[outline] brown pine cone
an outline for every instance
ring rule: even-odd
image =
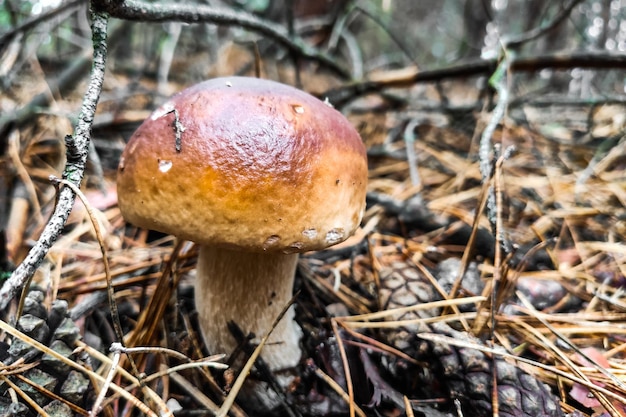
[[[424,391],[424,385],[432,385],[443,389],[451,399],[459,399],[465,415],[480,416],[492,416],[492,378],[494,365],[496,372],[499,415],[503,417],[534,417],[538,416],[559,417],[564,415],[557,397],[552,394],[547,386],[514,364],[507,361],[500,356],[491,357],[476,349],[452,346],[442,341],[427,341],[419,337],[419,333],[433,333],[476,344],[482,342],[466,333],[455,330],[445,323],[413,324],[389,331],[385,335],[389,343],[405,353],[423,363],[428,369],[416,369],[412,372],[403,361],[391,360],[387,363],[387,367],[394,377],[404,380],[402,383],[420,387]],[[379,274],[381,284],[380,297],[383,309],[388,309],[409,306],[438,299],[429,282],[414,268],[402,262],[394,262],[390,267],[382,269]],[[417,311],[411,311],[391,318],[394,320],[406,320],[436,316],[440,313],[435,310]],[[407,382],[407,376],[414,379]],[[422,379],[416,383],[415,378]]]
[[[91,399],[92,388],[87,376],[75,370],[53,356],[45,354],[22,340],[8,336],[0,342],[0,361],[6,366],[19,365],[18,360],[23,359],[20,370],[7,377],[20,389],[51,415],[72,417],[82,415],[76,413],[70,408],[69,403],[85,408]],[[43,307],[44,295],[38,291],[31,291],[26,297],[22,316],[17,321],[17,329],[28,336],[49,347],[56,352],[79,363],[85,364],[89,359],[73,352],[75,343],[80,337],[79,330],[69,316],[67,302],[55,299],[49,311]],[[13,401],[8,384],[0,384],[0,417],[6,416],[29,417],[38,415],[20,395],[16,395],[18,402]],[[64,401],[53,399],[18,377],[18,375],[31,382],[48,390],[62,398]]]
[[[432,354],[439,363],[449,391],[452,398],[458,398],[468,409],[480,411],[479,415],[492,416],[492,387],[493,369],[495,365],[499,411],[499,415],[503,417],[529,417],[544,416],[556,417],[564,415],[559,405],[559,401],[550,391],[548,387],[514,364],[507,361],[500,356],[489,357],[481,351],[476,349],[452,346],[444,342],[429,342]],[[460,332],[453,329],[445,323],[434,323],[430,325],[431,332],[475,344],[481,342],[464,332]]]

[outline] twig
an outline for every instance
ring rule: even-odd
[[[43,225],[44,220],[41,214],[41,208],[37,196],[36,189],[30,176],[29,175],[27,170],[21,160],[20,155],[19,131],[15,130],[9,135],[8,142],[8,155],[11,159],[11,162],[15,168],[17,175],[23,184],[28,194],[28,199],[36,219],[37,225]]]
[[[485,60],[481,59],[441,68],[415,71],[403,77],[395,77],[390,80],[377,80],[356,82],[323,92],[320,96],[325,97],[337,108],[344,106],[351,101],[366,94],[378,92],[386,88],[396,88],[405,87],[420,83],[439,81],[454,78],[463,78],[491,74],[497,69],[500,62],[496,59]],[[622,69],[626,68],[626,55],[602,52],[587,52],[561,53],[534,56],[518,57],[510,58],[510,71],[515,72],[531,72],[547,68],[556,69],[591,68],[597,68]]]
[[[432,301],[427,303],[415,304],[410,306],[394,308],[390,308],[372,313],[361,314],[341,317],[336,319],[344,323],[372,322],[370,327],[384,326],[384,322],[374,321],[389,317],[396,316],[402,316],[408,312],[421,311],[441,308],[452,305],[458,305],[471,304],[485,301],[485,297],[481,296],[471,296],[473,297],[453,298],[446,300]],[[429,319],[419,318],[421,319],[400,320],[396,326],[404,325],[415,322],[422,322]],[[440,315],[437,319],[442,319]],[[356,326],[349,325],[351,328]]]
[[[338,347],[344,370],[345,377],[348,394],[349,416],[351,417],[355,417],[354,387],[353,386],[351,373],[345,347],[337,326],[338,322],[334,317],[331,321],[331,326],[337,342]]]
[[[395,348],[366,335],[361,332],[352,329],[352,328],[341,321],[342,317],[337,317],[336,320],[338,325],[353,338],[362,340],[362,342],[355,340],[346,340],[346,343],[358,347],[394,356],[417,366],[421,366],[420,362],[403,352]],[[397,330],[398,326],[392,328]]]
[[[494,268],[492,280],[490,307],[491,322],[489,339],[488,343],[493,344],[493,340],[494,336],[493,332],[496,327],[496,318],[495,313],[497,308],[496,304],[498,292],[501,288],[501,283],[506,274],[506,265],[504,265],[502,250],[503,236],[504,232],[502,216],[503,204],[502,190],[503,186],[502,167],[505,159],[505,155],[500,155],[495,165],[493,191],[495,195],[495,223],[494,228],[496,239],[494,262]],[[492,367],[491,371],[492,383],[492,391],[491,396],[494,415],[499,415],[499,398],[497,366],[495,358],[492,358]],[[497,104],[500,105],[500,99]],[[503,105],[506,106],[506,101]]]
[[[4,33],[0,37],[0,52],[13,38],[19,34],[22,34],[32,29],[37,26],[42,22],[52,19],[65,12],[79,6],[85,0],[72,0],[60,5],[56,8],[50,10],[42,14],[33,16],[14,28]]]
[[[81,201],[85,207],[92,224],[101,251],[104,269],[107,285],[107,289],[109,300],[113,326],[117,337],[120,343],[123,343],[124,335],[121,324],[119,319],[119,315],[115,298],[114,290],[111,284],[111,276],[107,253],[103,237],[100,229],[100,225],[94,214],[94,211],[86,197],[77,186],[67,180],[59,179],[52,175],[50,177],[51,182],[58,184],[62,184],[70,188]]]
[[[498,98],[496,106],[488,123],[481,136],[479,149],[480,169],[483,183],[489,182],[491,175],[491,155],[492,145],[491,140],[495,131],[505,114],[508,102],[509,92],[507,85],[508,74],[510,66],[510,58],[506,51],[504,51],[504,56],[502,61],[495,72],[489,80],[490,85],[494,87],[498,94]]]
[[[121,353],[117,347],[120,344],[116,344],[112,345],[110,350],[113,352],[113,358],[111,363],[110,368],[105,381],[99,392],[97,397],[89,413],[89,417],[95,417],[100,411],[102,407],[103,402],[115,375],[117,372],[121,356]]]
[[[151,3],[139,0],[125,0],[121,1],[105,0],[94,0],[94,4],[114,17],[122,19],[150,22],[180,21],[190,23],[196,23],[200,22],[224,25],[234,25],[266,35],[285,47],[290,51],[312,60],[316,61],[324,65],[343,78],[350,78],[348,71],[335,62],[333,58],[309,45],[301,38],[297,36],[292,36],[281,26],[258,18],[247,13],[198,4],[184,3],[169,3],[165,4]]]
[[[18,250],[22,245],[25,231],[27,227],[29,216],[30,204],[30,200],[27,195],[26,187],[24,183],[20,181],[15,183],[13,190],[10,197],[11,201],[10,207],[7,219],[3,219],[6,223],[5,233],[6,245],[6,257],[12,262],[14,261]],[[43,225],[43,218],[40,224]]]
[[[414,417],[414,413],[409,400],[405,395],[403,398],[403,399],[405,407],[405,412],[407,416],[408,417]]]
[[[563,7],[557,15],[550,21],[531,30],[516,36],[507,37],[503,37],[502,41],[506,48],[516,48],[528,42],[536,39],[558,26],[561,23],[570,15],[575,6],[582,2],[584,0],[571,0],[570,3]]]
[[[316,366],[315,365],[314,370],[315,375],[321,380],[323,381],[341,397],[346,403],[350,403],[350,398],[348,395],[338,383]],[[355,405],[355,410],[356,414],[360,417],[366,417],[366,415],[359,407]]]
[[[212,416],[216,414],[219,408],[216,404],[199,389],[193,385],[186,379],[176,372],[171,372],[169,376],[174,382],[209,411]]]
[[[150,408],[131,393],[131,389],[123,388],[115,383],[110,386],[115,393],[105,399],[104,406],[110,403],[116,396],[120,396],[128,400],[144,414],[157,415]],[[106,365],[111,366],[113,362],[109,357],[92,347],[79,340],[76,343],[78,349],[85,352],[92,357]],[[129,387],[136,387],[141,386],[140,381],[136,378],[122,366],[118,366],[118,375],[131,383]],[[150,387],[146,387],[149,396],[158,406],[162,410],[167,410],[167,406],[164,400],[154,391]],[[97,381],[103,383],[105,379],[99,374],[90,371],[86,373]],[[159,417],[171,416],[171,413],[160,413]]]
[[[104,76],[107,46],[107,35],[108,17],[105,13],[92,12],[91,17],[92,37],[94,46],[92,67],[90,81],[85,94],[73,136],[66,137],[66,150],[67,162],[62,177],[75,185],[80,186],[84,173],[87,158],[89,151],[90,131],[103,82]],[[0,290],[0,310],[4,310],[28,278],[32,276],[37,268],[61,233],[75,201],[75,194],[70,188],[66,187],[59,191],[56,207],[51,217],[38,240],[25,259],[16,269]]]
[[[448,297],[451,299],[455,299],[462,284],[463,279],[470,263],[471,256],[473,256],[478,235],[481,216],[486,206],[489,189],[488,184],[484,184],[481,188],[480,194],[477,200],[479,203],[473,219],[471,232],[467,240],[467,243],[461,259],[461,267],[458,272],[454,282],[449,292]]]
[[[355,2],[355,9],[372,20],[377,25],[388,35],[391,40],[402,52],[410,61],[416,65],[419,64],[413,55],[410,48],[406,45],[402,39],[384,23],[379,11],[373,11],[368,8],[369,3],[363,2]]]

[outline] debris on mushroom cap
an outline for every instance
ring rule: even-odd
[[[271,81],[244,77],[230,77],[210,80],[191,87],[174,96],[141,125],[129,141],[118,169],[119,205],[125,218],[135,225],[172,234],[196,242],[254,251],[295,252],[321,249],[345,240],[358,227],[364,210],[367,178],[366,152],[358,133],[342,114],[311,95],[286,85]]]

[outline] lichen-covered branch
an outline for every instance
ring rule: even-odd
[[[492,170],[492,157],[491,152],[492,148],[492,138],[494,133],[499,125],[505,114],[509,99],[509,92],[507,84],[508,74],[510,66],[510,61],[509,57],[505,55],[496,71],[490,78],[489,83],[498,93],[498,99],[489,121],[482,134],[479,147],[480,170],[483,184],[491,179]]]
[[[108,14],[100,12],[91,12],[92,37],[94,47],[92,67],[89,84],[83,100],[78,120],[73,135],[66,137],[67,161],[63,174],[63,178],[79,187],[82,180],[89,151],[90,133],[103,82],[104,76],[107,47],[107,36]],[[37,242],[29,252],[26,258],[16,269],[0,290],[0,310],[5,309],[10,301],[34,273],[62,231],[75,201],[75,195],[69,187],[64,187],[59,191],[56,207],[51,217]]]

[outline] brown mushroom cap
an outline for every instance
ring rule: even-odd
[[[340,112],[309,94],[280,83],[253,78],[230,77],[213,79],[193,86],[177,94],[155,111],[132,136],[121,158],[117,179],[119,206],[126,220],[138,226],[171,234],[200,243],[252,251],[297,252],[322,249],[346,239],[360,223],[364,208],[367,178],[366,153],[359,134]],[[176,146],[176,129],[180,135],[180,151]]]

